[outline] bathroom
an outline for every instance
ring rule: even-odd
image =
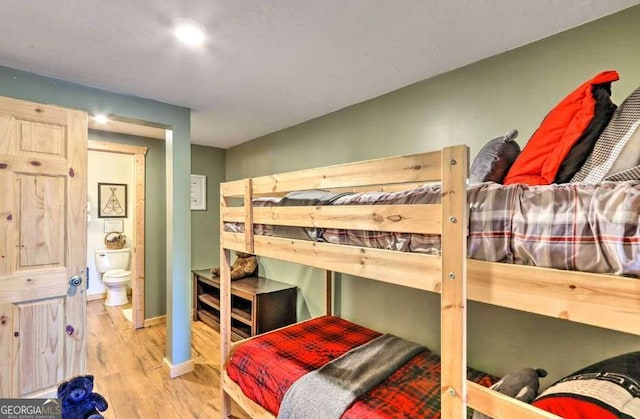
[[[87,200],[88,209],[87,236],[87,255],[88,277],[87,301],[103,299],[106,305],[118,309],[128,321],[132,321],[131,291],[132,249],[134,241],[135,163],[134,155],[100,151],[89,149],[88,154],[88,177]],[[100,270],[107,271],[100,274]]]

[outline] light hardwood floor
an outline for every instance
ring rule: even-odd
[[[219,334],[201,322],[194,322],[192,329],[192,355],[195,362],[195,371],[174,379],[169,378],[162,364],[166,346],[165,326],[161,325],[135,330],[122,313],[122,308],[105,307],[102,299],[88,302],[88,356],[87,373],[95,375],[95,391],[103,395],[109,403],[109,408],[104,414],[105,418],[200,418],[219,418],[220,391],[219,386]],[[239,418],[247,418],[237,406],[233,406],[233,414]]]

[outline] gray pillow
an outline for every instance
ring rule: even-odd
[[[514,129],[509,131],[503,136],[492,139],[479,151],[472,164],[470,174],[470,182],[475,183],[493,181],[491,182],[502,183],[504,178],[515,160],[521,151],[520,147],[514,140],[518,135],[518,131]]]

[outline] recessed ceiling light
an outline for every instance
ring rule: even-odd
[[[201,45],[205,39],[205,27],[201,24],[190,19],[181,19],[176,22],[174,29],[174,34],[178,40],[188,45],[193,46]]]
[[[96,123],[105,124],[109,121],[109,119],[107,115],[103,114],[96,114],[93,118]]]

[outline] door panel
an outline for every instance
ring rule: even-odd
[[[18,175],[17,179],[20,220],[19,236],[20,251],[19,256],[18,269],[26,269],[40,267],[47,265],[51,267],[63,266],[64,262],[63,258],[65,245],[64,238],[65,204],[64,195],[65,179],[59,177],[28,175]]]
[[[4,170],[9,169],[14,173],[37,174],[45,174],[55,176],[68,176],[69,165],[65,159],[55,158],[36,158],[32,156],[0,155],[1,160],[0,165],[5,165]]]
[[[34,155],[43,154],[47,154],[64,157],[65,143],[65,128],[61,126],[21,120],[19,124],[20,151],[24,154],[30,154]]]
[[[63,379],[64,349],[64,296],[40,301],[14,304],[13,315],[14,319],[14,367],[17,373],[14,396],[19,397],[54,386]]]
[[[37,393],[53,388],[61,381],[75,375],[86,373],[86,179],[87,118],[84,112],[0,97],[0,198],[0,339],[0,398]],[[69,290],[69,278],[80,275],[83,283]],[[8,321],[2,325],[3,314]],[[7,365],[6,359],[15,361]]]
[[[69,287],[69,281],[66,267],[61,268],[33,270],[27,271],[18,271],[10,276],[4,278],[0,283],[0,304],[30,301],[47,298],[47,297],[64,295],[67,291]]]

